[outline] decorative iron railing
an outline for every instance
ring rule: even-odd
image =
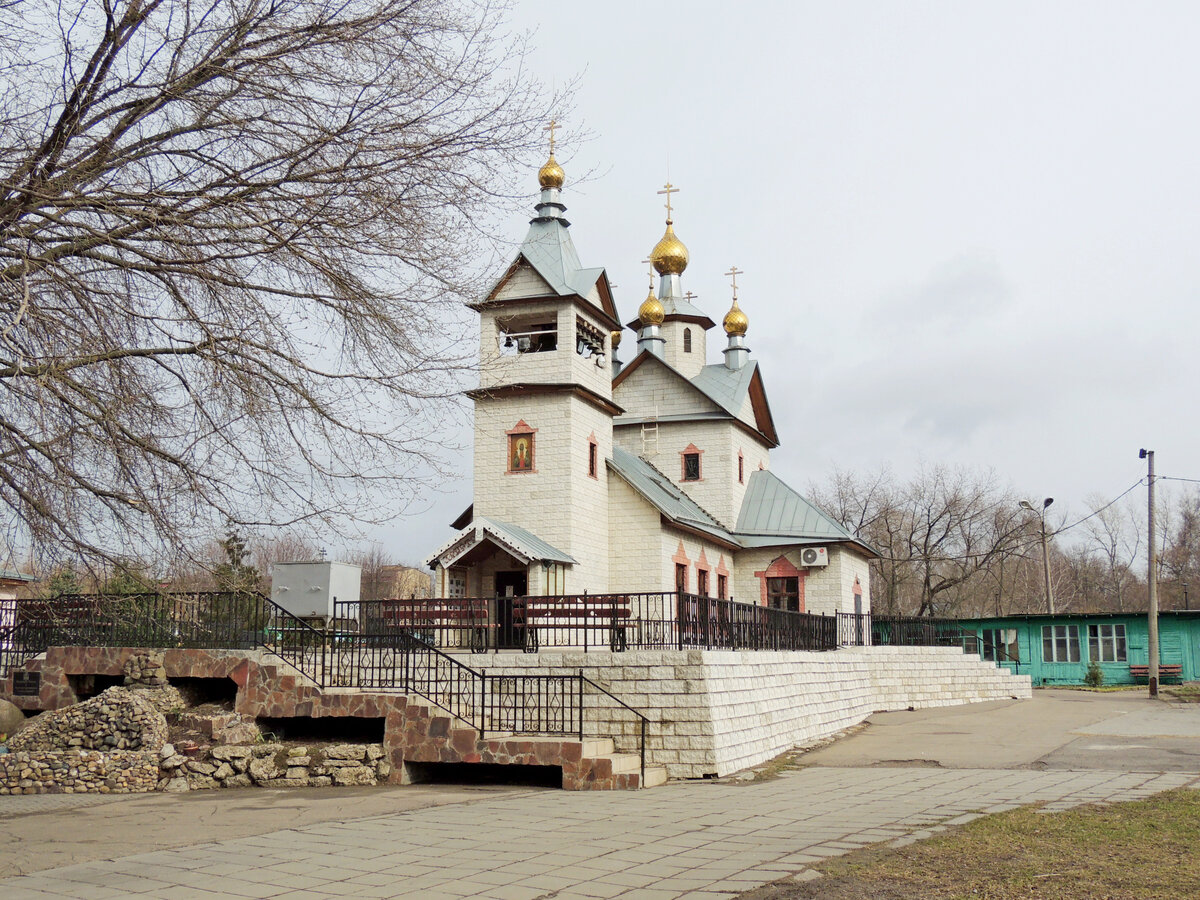
[[[884,646],[960,646],[964,637],[973,633],[964,630],[958,620],[941,618],[886,615],[871,613],[839,613],[837,614],[838,642],[843,646],[879,645]]]
[[[265,648],[320,687],[346,687],[417,694],[476,728],[481,735],[497,732],[546,735],[584,735],[584,680],[582,675],[504,675],[478,672],[404,629],[373,634],[314,627],[256,592],[209,592],[184,594],[70,595],[44,601],[17,601],[14,624],[0,632],[0,676],[52,646],[87,646],[228,649]]]
[[[442,650],[482,652],[516,648],[528,652],[558,648],[617,651],[651,649],[835,650],[838,646],[836,617],[806,614],[684,593],[650,592],[503,598],[452,598],[335,602],[333,623],[339,631],[352,630],[384,640],[389,633],[410,632]]]

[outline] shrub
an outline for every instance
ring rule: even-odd
[[[1100,687],[1103,683],[1104,678],[1103,673],[1097,661],[1094,659],[1089,663],[1084,682],[1088,687]]]

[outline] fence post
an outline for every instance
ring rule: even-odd
[[[583,669],[580,669],[578,676],[578,699],[579,733],[579,740],[583,742],[585,729],[584,722],[584,680]]]

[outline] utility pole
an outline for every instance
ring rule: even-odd
[[[1138,457],[1148,460],[1148,589],[1149,599],[1148,622],[1148,679],[1149,697],[1154,698],[1158,697],[1159,675],[1157,568],[1154,487],[1154,450],[1141,449]]]
[[[1021,508],[1040,514],[1041,538],[1043,554],[1045,598],[1048,613],[1054,615],[1055,608],[1048,551],[1048,540],[1045,517],[1047,508],[1054,502],[1053,498],[1045,498],[1040,511],[1028,501],[1022,500],[1019,504]]]
[[[1041,526],[1041,536],[1043,555],[1045,587],[1045,591],[1047,603],[1047,612],[1052,615],[1055,613],[1055,607],[1052,586],[1048,550],[1046,525],[1043,511]]]

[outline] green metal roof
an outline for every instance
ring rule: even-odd
[[[732,537],[726,529],[659,470],[647,461],[619,448],[614,448],[613,457],[607,461],[609,466],[636,491],[671,520],[706,532],[727,541],[733,541]]]
[[[861,542],[835,521],[792,489],[770,471],[759,470],[752,472],[742,504],[736,529],[736,534],[766,538],[791,538]]]
[[[485,531],[493,534],[512,545],[530,559],[569,564],[576,564],[575,559],[527,530],[518,526],[485,517],[479,517],[475,521],[483,526]]]
[[[736,530],[731,531],[713,517],[648,461],[615,447],[613,457],[608,461],[609,467],[671,521],[696,529],[743,548],[815,544],[833,541],[853,543],[873,554],[872,548],[851,534],[769,472],[762,470],[752,473]]]
[[[740,412],[746,401],[754,374],[758,367],[758,363],[753,361],[739,369],[731,369],[723,364],[706,365],[695,377],[690,380],[693,385],[715,403],[735,417],[740,418]],[[758,427],[756,422],[750,421],[754,428]]]

